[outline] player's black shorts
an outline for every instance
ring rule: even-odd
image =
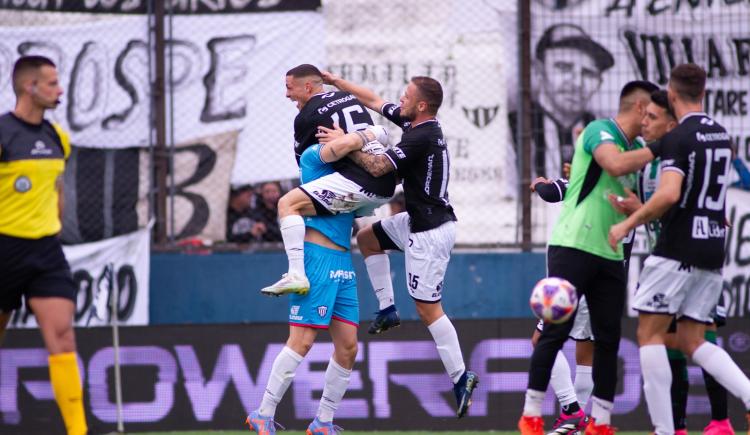
[[[9,312],[20,307],[22,295],[27,299],[35,297],[61,297],[76,301],[76,290],[69,266],[63,252],[61,243],[56,236],[50,236],[37,239],[24,239],[0,234],[0,311]]]

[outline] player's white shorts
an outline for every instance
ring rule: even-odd
[[[405,263],[407,288],[412,298],[419,301],[428,302],[436,302],[441,300],[443,281],[450,258],[450,254],[455,242],[456,232],[456,222],[447,222],[436,228],[427,231],[411,233],[409,223],[409,217],[406,211],[379,221],[383,230],[391,241],[405,254]]]
[[[687,317],[693,320],[709,324],[713,322],[713,313],[718,302],[722,289],[722,278],[720,270],[707,270],[684,264],[672,259],[651,255],[644,261],[644,268],[641,273],[638,286],[633,301],[633,308],[639,312],[667,314]]]
[[[328,213],[333,214],[351,212],[355,212],[357,216],[371,216],[375,209],[389,201],[390,197],[382,197],[365,191],[365,189],[355,182],[344,177],[338,171],[298,186],[312,199],[319,216]]]
[[[589,311],[585,297],[582,296],[578,304],[578,308],[575,317],[573,326],[568,337],[576,341],[593,341],[594,337],[592,332]],[[544,326],[544,321],[540,319],[537,325],[537,330],[542,331]]]

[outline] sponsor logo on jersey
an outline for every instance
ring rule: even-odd
[[[603,141],[614,141],[614,138],[609,132],[605,131],[600,131],[600,140]]]
[[[392,116],[397,108],[399,107],[395,105],[391,105],[391,107],[387,110],[388,114]]]
[[[727,141],[731,140],[729,134],[726,132],[706,133],[696,132],[696,139],[700,142],[710,142]]]
[[[28,192],[31,188],[32,186],[31,182],[29,178],[25,176],[20,176],[15,180],[14,185],[14,187],[17,192],[22,193]]]
[[[694,216],[692,228],[692,238],[695,239],[724,238],[726,234],[726,229],[723,224],[712,220],[705,216]]]
[[[325,317],[327,312],[328,308],[327,306],[322,305],[317,307],[317,311],[320,317]]]
[[[335,94],[334,92],[330,92],[330,93],[323,94],[321,97],[321,99],[331,98]]]
[[[321,107],[317,110],[319,114],[325,114],[329,110],[328,108],[324,106],[325,107]]]
[[[355,278],[355,272],[350,270],[333,270],[329,272],[329,279],[336,280],[351,280]]]
[[[302,321],[304,317],[299,315],[300,306],[298,305],[294,305],[290,307],[290,314],[289,316],[290,320]]]
[[[333,201],[336,197],[336,195],[334,192],[324,189],[319,191],[317,190],[312,191],[312,193],[324,203],[328,205],[332,205]]]
[[[396,155],[399,159],[405,159],[406,157],[404,152],[398,147],[393,147],[392,149]]]
[[[329,102],[319,109],[318,108],[319,113],[325,113],[319,111],[324,108],[330,109],[340,104],[355,100],[356,98],[355,96],[350,94],[350,95],[345,96]],[[333,96],[333,94],[329,94],[327,95],[322,97],[322,98],[326,98],[332,96]]]
[[[34,147],[31,151],[31,155],[51,155],[53,151],[52,149],[48,148],[47,147],[43,141],[39,140],[38,140],[34,143]]]
[[[656,309],[664,309],[669,307],[668,303],[664,300],[666,296],[665,295],[664,293],[658,293],[651,298],[653,299],[645,304],[649,307]]]

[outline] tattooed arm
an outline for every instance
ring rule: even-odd
[[[373,176],[378,177],[391,172],[395,169],[390,159],[384,154],[378,154],[378,155],[366,153],[361,151],[354,151],[347,156]]]

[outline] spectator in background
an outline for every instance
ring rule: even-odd
[[[259,239],[265,229],[253,216],[253,207],[255,202],[254,191],[252,185],[244,185],[232,188],[230,195],[229,206],[227,214],[226,238],[228,242],[243,243],[247,243]]]
[[[278,209],[278,203],[281,196],[281,189],[278,182],[266,182],[261,185],[260,194],[260,200],[257,205],[252,214],[253,218],[259,226],[257,240],[267,242],[281,242],[282,239],[277,217]]]
[[[563,164],[572,160],[575,139],[574,132],[577,127],[583,127],[596,118],[588,109],[589,102],[601,86],[604,72],[614,65],[614,58],[606,48],[591,38],[581,27],[570,24],[555,24],[546,29],[536,46],[534,65],[534,87],[537,92],[532,102],[531,112],[532,146],[532,178],[541,177],[555,179],[561,177]],[[519,121],[517,112],[513,111],[508,114],[514,142],[518,143],[516,128]]]

